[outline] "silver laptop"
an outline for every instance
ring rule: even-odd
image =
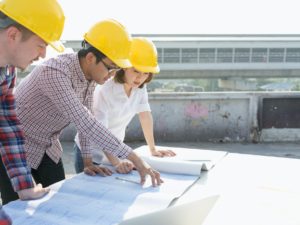
[[[159,211],[140,216],[129,219],[123,221],[118,225],[167,225],[165,224],[172,225],[201,225],[215,204],[219,196],[212,196],[196,201],[195,201],[177,206],[173,206],[164,210]]]

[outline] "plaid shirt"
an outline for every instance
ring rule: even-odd
[[[27,166],[25,153],[23,145],[24,143],[24,136],[22,131],[19,125],[19,121],[16,116],[15,107],[15,100],[13,94],[13,89],[15,85],[16,75],[15,68],[9,66],[5,68],[0,68],[0,95],[1,99],[0,118],[0,151],[3,162],[6,168],[7,173],[11,180],[12,185],[15,191],[26,189],[33,187],[33,182],[31,174],[29,169]]]
[[[19,85],[16,90],[17,109],[17,113],[25,133],[26,140],[25,147],[27,155],[27,160],[30,166],[35,169],[39,166],[45,152],[56,164],[62,156],[62,149],[59,140],[59,136],[62,130],[71,123],[74,124],[79,134],[82,153],[83,157],[91,157],[91,142],[94,142],[100,149],[104,149],[115,156],[122,158],[126,158],[132,150],[132,149],[119,140],[92,115],[90,111],[91,110],[93,93],[96,83],[93,81],[89,82],[85,77],[80,66],[78,55],[76,53],[64,54],[48,60],[41,65],[36,67]]]

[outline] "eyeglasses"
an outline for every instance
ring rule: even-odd
[[[109,73],[113,71],[117,71],[121,69],[120,67],[114,66],[116,67],[106,64],[108,63],[104,63],[106,62],[102,60],[101,61],[106,68]]]

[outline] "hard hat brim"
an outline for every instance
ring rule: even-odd
[[[132,67],[132,66],[131,62],[127,59],[111,59],[115,64],[121,68],[128,68]]]
[[[134,66],[135,69],[141,72],[146,73],[152,73],[156,74],[160,72],[160,70],[159,66],[154,67],[146,66]]]
[[[56,41],[54,42],[50,42],[49,45],[57,51],[61,53],[62,52],[64,52],[65,48],[61,41]]]

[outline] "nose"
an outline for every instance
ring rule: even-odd
[[[139,80],[141,80],[143,78],[144,74],[145,73],[141,72],[137,75],[136,79]]]

